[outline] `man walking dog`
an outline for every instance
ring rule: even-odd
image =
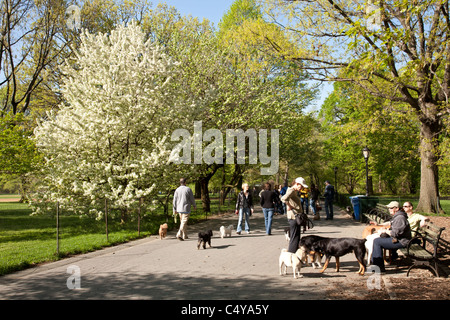
[[[186,232],[187,224],[191,210],[191,204],[196,211],[196,205],[194,196],[192,190],[186,186],[186,179],[181,177],[180,182],[180,186],[175,190],[173,202],[173,215],[180,214],[180,227],[176,237],[181,241],[188,238]]]

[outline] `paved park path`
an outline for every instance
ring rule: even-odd
[[[199,224],[188,226],[189,239],[181,242],[175,238],[176,230],[169,232],[168,237],[162,240],[155,236],[42,265],[29,269],[0,277],[0,299],[137,299],[238,300],[295,300],[328,299],[331,291],[348,290],[357,297],[367,292],[366,282],[369,276],[357,276],[358,264],[352,253],[341,258],[341,271],[336,274],[334,258],[324,274],[309,266],[302,268],[303,278],[294,279],[291,272],[284,276],[279,276],[278,259],[281,249],[288,247],[283,231],[287,223],[286,217],[282,215],[274,217],[272,236],[265,235],[263,214],[258,207],[250,220],[251,233],[237,235],[234,230],[231,238],[220,239],[219,229],[221,225],[233,224],[236,229],[237,216],[233,214],[219,215]],[[335,219],[327,222],[322,211],[322,220],[315,221],[315,227],[304,233],[332,237],[361,237],[361,233],[365,225],[351,219],[349,215],[335,207]],[[213,229],[212,248],[197,250],[197,231]],[[79,289],[69,289],[67,285],[70,270],[79,270]],[[77,285],[75,281],[69,281],[73,285]],[[340,299],[335,294],[333,299]]]

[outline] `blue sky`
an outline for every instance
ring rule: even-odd
[[[215,27],[217,25],[225,13],[228,11],[234,0],[164,0],[154,1],[155,4],[161,2],[176,7],[182,15],[190,15],[201,18],[206,18],[214,23]]]
[[[213,22],[216,27],[223,16],[229,9],[235,0],[158,0],[153,2],[155,7],[158,3],[165,3],[178,9],[179,12],[183,15],[191,15],[200,19],[205,18]],[[318,110],[327,96],[332,92],[333,88],[332,83],[326,83],[321,86],[318,100],[309,108],[306,111]]]

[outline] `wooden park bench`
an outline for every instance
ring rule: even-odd
[[[390,220],[391,216],[388,209],[386,206],[387,205],[377,204],[375,208],[372,208],[367,211],[368,212],[362,213],[363,220],[362,218],[361,221],[367,223],[371,221],[375,221],[379,224],[381,224]]]
[[[408,277],[412,268],[425,266],[430,268],[433,270],[437,277],[439,277],[439,269],[438,265],[440,256],[450,252],[450,243],[440,237],[445,227],[440,227],[430,222],[424,226],[419,228],[417,232],[409,242],[408,245],[400,250],[405,256],[410,258],[413,262],[406,273]]]
[[[423,266],[431,268],[433,270],[437,277],[439,277],[439,271],[438,267],[439,261],[439,257],[450,252],[450,242],[440,237],[445,227],[440,227],[430,222],[421,227],[409,242],[405,248],[400,249],[404,256],[409,258],[413,261],[407,272],[407,276],[409,276],[410,270],[414,268]],[[391,216],[387,207],[381,204],[377,204],[376,208],[371,209],[367,212],[362,214],[366,223],[373,221],[381,224],[390,220]]]

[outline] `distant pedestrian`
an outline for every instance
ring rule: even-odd
[[[274,191],[276,195],[275,209],[274,214],[276,215],[285,213],[283,211],[283,206],[281,200],[280,189],[281,191],[281,185],[276,185],[275,184],[273,192]]]
[[[325,194],[324,192],[325,202],[326,220],[333,220],[333,205],[335,193],[334,187],[332,186],[328,180],[324,182],[326,186],[325,189]]]
[[[180,186],[175,190],[173,202],[173,214],[175,215],[178,213],[180,216],[180,227],[176,237],[182,241],[188,238],[186,231],[187,231],[187,224],[190,214],[192,205],[196,211],[196,205],[194,196],[192,190],[186,186],[186,179],[181,177],[180,182]]]
[[[265,183],[264,188],[264,190],[261,194],[260,203],[262,207],[263,212],[265,221],[266,234],[271,236],[271,229],[273,216],[278,196],[275,192],[271,190],[271,186],[270,183]]]
[[[317,209],[317,205],[319,198],[319,191],[315,184],[311,184],[310,195],[310,206],[313,212],[314,218],[314,220],[320,220],[320,217],[319,212]]]
[[[307,214],[309,214],[309,195],[310,189],[308,188],[302,188],[301,192],[300,190],[300,195],[303,212],[304,212]]]
[[[286,194],[288,187],[287,188],[287,183],[285,183],[285,187],[284,185],[280,190],[280,201],[282,197]],[[287,212],[286,205],[283,201],[282,203],[282,210],[283,210],[282,214],[286,214]],[[281,188],[281,185],[280,186]]]
[[[239,215],[237,228],[236,233],[241,235],[242,229],[242,223],[245,218],[245,230],[248,235],[250,232],[249,218],[253,212],[253,199],[252,195],[249,191],[249,185],[245,182],[242,186],[242,191],[238,195],[236,206],[236,210],[235,213]]]

